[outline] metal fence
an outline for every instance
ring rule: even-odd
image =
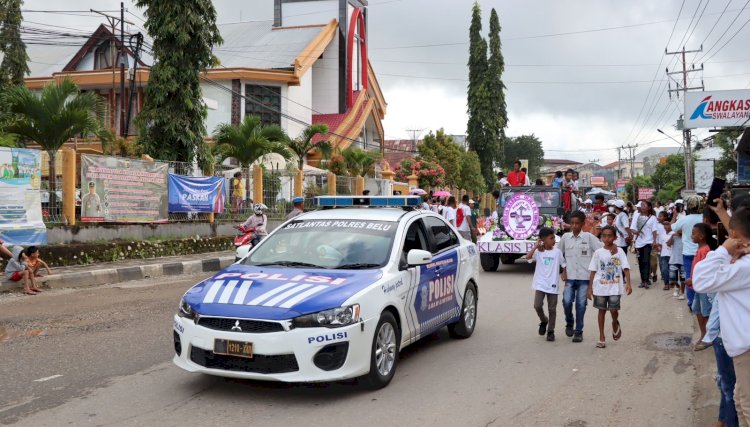
[[[336,176],[336,195],[354,195],[356,186],[356,177],[344,176]]]
[[[63,224],[66,222],[63,215],[63,211],[62,202],[63,198],[62,193],[62,177],[57,177],[54,191],[51,189],[49,180],[42,181],[40,189],[40,193],[42,213],[42,217],[45,224]],[[76,217],[80,212],[80,190],[76,190]]]
[[[292,210],[292,200],[294,197],[294,173],[286,170],[273,169],[264,171],[263,180],[263,203],[267,208],[266,214],[269,219],[284,219],[288,213]]]
[[[318,196],[327,195],[329,192],[328,174],[309,173],[304,175],[304,184],[305,210],[310,210],[315,208],[314,203],[314,198]]]
[[[252,168],[232,165],[216,165],[214,168],[214,176],[224,177],[224,182],[225,208],[223,213],[215,214],[215,221],[240,222],[244,222],[252,212],[253,198],[253,181]],[[235,176],[238,172],[241,173],[241,180],[242,186],[236,189],[234,185],[238,182]]]

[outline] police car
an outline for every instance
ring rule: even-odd
[[[402,348],[447,325],[451,337],[463,338],[471,336],[476,325],[479,263],[476,247],[457,233],[456,229],[434,213],[417,209],[421,199],[411,196],[393,197],[318,197],[315,202],[323,209],[303,214],[279,226],[243,259],[193,287],[184,294],[174,319],[174,364],[188,371],[228,377],[289,382],[323,382],[359,377],[371,388],[385,387],[394,375]]]

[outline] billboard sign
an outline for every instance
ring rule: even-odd
[[[655,192],[655,188],[644,187],[640,187],[642,188],[638,188],[638,200],[649,200],[653,198]]]
[[[606,178],[603,176],[591,176],[590,178],[590,182],[592,186],[602,187],[606,186]]]
[[[747,123],[750,118],[750,89],[734,90],[691,92],[685,92],[685,118],[684,125],[686,129],[719,127],[736,127]]]
[[[697,193],[708,193],[711,187],[714,177],[714,160],[710,159],[711,160],[695,160],[695,189]]]
[[[42,245],[47,243],[47,234],[43,219],[41,205],[41,151],[16,148],[0,148],[0,235],[7,245]]]
[[[172,174],[168,174],[169,184],[168,188],[169,196],[168,202],[169,212],[220,213],[224,211],[224,195],[223,191],[224,177],[190,177]]]
[[[139,222],[143,223],[164,222],[168,221],[167,202],[167,186],[168,164],[164,163],[143,161],[107,156],[81,155],[81,185],[82,189],[81,214],[81,222]]]

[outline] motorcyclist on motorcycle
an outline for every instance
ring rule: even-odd
[[[255,204],[253,207],[253,214],[241,225],[247,228],[255,228],[255,238],[250,242],[253,247],[261,240],[268,235],[266,228],[267,222],[267,218],[263,211],[263,206],[259,204]]]

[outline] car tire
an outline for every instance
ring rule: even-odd
[[[476,325],[477,315],[477,305],[478,297],[475,285],[470,283],[466,286],[464,298],[461,310],[461,315],[459,321],[448,326],[449,335],[453,338],[465,339],[470,337],[473,333]]]
[[[370,372],[362,378],[362,383],[365,388],[372,390],[380,389],[388,385],[394,376],[398,364],[399,356],[399,350],[400,334],[396,320],[392,313],[388,311],[384,311],[381,315],[373,336],[370,358]]]
[[[515,263],[516,259],[517,259],[521,256],[519,256],[512,254],[501,254],[500,257],[500,261],[505,265],[511,265]]]
[[[482,267],[484,271],[491,272],[496,271],[499,264],[499,255],[495,254],[481,253],[480,256],[480,262]]]

